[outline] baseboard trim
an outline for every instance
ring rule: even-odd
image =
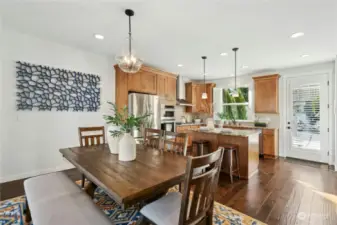
[[[71,169],[75,167],[74,166],[70,164],[64,164],[66,165],[57,166],[59,167],[50,168],[38,171],[28,172],[20,174],[3,177],[0,177],[0,184],[3,183],[12,181],[17,180],[23,179],[40,175],[54,172]]]

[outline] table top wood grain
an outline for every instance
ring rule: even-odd
[[[127,205],[136,203],[145,199],[150,196],[169,188],[179,183],[184,180],[187,160],[187,157],[167,152],[162,151],[141,145],[137,145],[137,155],[136,160],[128,162],[118,161],[118,155],[110,153],[108,145],[102,143],[102,145],[83,147],[76,147],[60,149],[61,154],[91,181],[101,188],[111,197],[120,204]]]

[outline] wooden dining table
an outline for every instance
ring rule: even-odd
[[[85,147],[76,147],[60,149],[61,154],[81,172],[90,181],[86,188],[87,193],[93,197],[94,191],[97,186],[101,188],[114,200],[124,208],[139,203],[146,201],[165,192],[171,187],[180,183],[184,180],[187,160],[187,157],[163,151],[150,147],[146,147],[142,145],[137,145],[137,151],[136,160],[127,162],[119,161],[117,154],[111,154],[107,144]]]

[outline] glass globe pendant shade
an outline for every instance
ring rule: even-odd
[[[207,93],[203,92],[205,93],[202,93],[202,97],[201,95],[202,99],[207,99],[208,98]]]
[[[128,54],[128,55],[121,56],[117,56],[116,59],[117,63],[119,67],[123,72],[130,73],[135,73],[139,71],[143,63],[143,61],[132,54]]]
[[[234,97],[239,97],[239,94],[237,90],[235,89],[231,92],[231,96]]]

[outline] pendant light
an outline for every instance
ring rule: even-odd
[[[205,65],[207,57],[206,56],[202,56],[203,62],[203,66],[204,80],[204,92],[202,94],[201,98],[203,99],[207,99],[208,95],[207,97],[206,88],[206,84],[205,80],[206,72],[205,70],[206,64]]]
[[[132,50],[132,45],[131,22],[131,17],[134,16],[134,11],[130,9],[126,9],[125,12],[125,13],[129,18],[129,22],[128,45],[128,49],[127,53],[121,55],[116,57],[116,60],[120,69],[125,72],[128,73],[135,73],[139,71],[143,63],[143,61],[135,56],[135,55]]]
[[[239,97],[239,94],[237,90],[237,52],[239,48],[233,48],[232,50],[234,51],[235,57],[235,69],[234,67],[235,74],[234,72],[235,76],[235,87],[233,91],[231,93],[232,97]]]

